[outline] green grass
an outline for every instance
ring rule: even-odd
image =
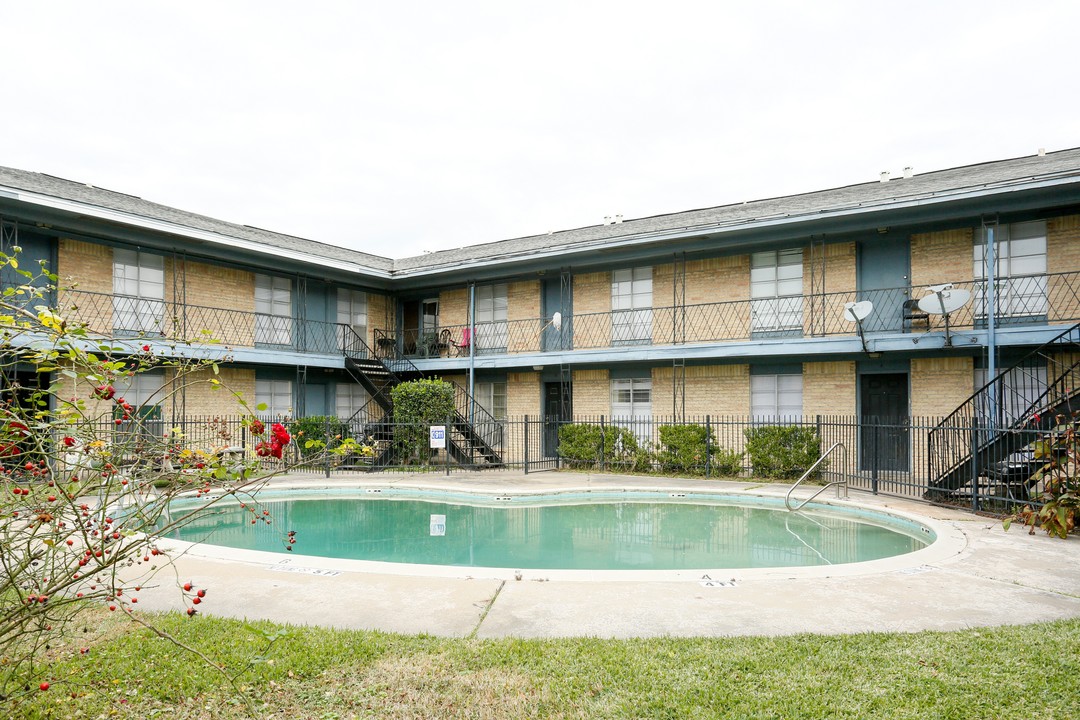
[[[231,686],[220,673],[187,652],[137,626],[93,615],[85,634],[63,648],[54,648],[51,663],[42,668],[53,687],[0,708],[0,716],[35,718],[227,718],[243,716],[248,706],[275,718],[742,718],[1080,718],[1080,620],[970,631],[754,638],[611,640],[588,639],[479,641],[294,627],[267,650],[266,634],[278,629],[268,624],[170,615],[152,619],[183,642],[202,650],[233,673],[246,669]],[[90,645],[88,654],[78,653],[79,643]],[[238,691],[250,698],[250,706],[239,700]]]

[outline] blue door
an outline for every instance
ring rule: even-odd
[[[868,332],[879,331],[900,332],[904,327],[904,304],[910,297],[910,238],[906,235],[895,235],[887,232],[857,242],[857,300],[870,300],[874,305],[873,313],[864,322],[864,330]]]

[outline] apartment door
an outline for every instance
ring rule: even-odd
[[[867,471],[880,470],[905,471],[909,470],[909,450],[908,377],[907,373],[889,373],[885,374],[864,374],[860,376],[860,412],[862,429],[860,447],[860,469]]]
[[[558,432],[560,427],[571,420],[570,386],[559,382],[544,382],[544,428],[543,451],[545,457],[556,457],[558,445]]]
[[[547,278],[542,283],[542,323],[541,350],[546,351],[571,350],[570,336],[571,310],[567,291],[564,287],[567,281],[559,278]],[[559,323],[554,322],[555,313],[559,313]]]
[[[873,314],[863,323],[866,331],[898,331],[903,330],[904,302],[910,299],[910,238],[905,235],[886,233],[858,243],[857,272],[858,299],[871,301],[874,307]]]

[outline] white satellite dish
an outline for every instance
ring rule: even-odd
[[[926,295],[918,300],[918,308],[924,312],[931,314],[945,315],[954,312],[967,304],[971,297],[970,291],[963,289],[954,288],[950,285],[930,287],[931,294]]]
[[[945,331],[945,346],[952,347],[949,314],[959,309],[969,302],[972,294],[968,290],[954,288],[950,282],[949,284],[931,286],[927,289],[931,292],[918,300],[917,304],[920,310],[928,314],[942,315],[944,319]]]
[[[850,322],[855,322],[857,326],[857,333],[860,339],[864,352],[869,352],[867,346],[863,330],[862,321],[871,314],[873,310],[873,306],[872,301],[868,301],[850,302],[844,303],[843,317]]]
[[[562,322],[562,317],[560,312],[555,312],[552,316],[550,323],[555,330],[560,331]]]
[[[847,302],[844,306],[843,317],[847,320],[853,322],[859,322],[869,316],[873,310],[873,306],[872,302],[867,300],[858,302]]]

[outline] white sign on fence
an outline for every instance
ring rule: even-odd
[[[446,532],[446,515],[440,515],[432,514],[430,517],[430,536],[445,536]]]
[[[445,426],[430,426],[429,436],[430,448],[433,449],[444,449],[446,446]]]

